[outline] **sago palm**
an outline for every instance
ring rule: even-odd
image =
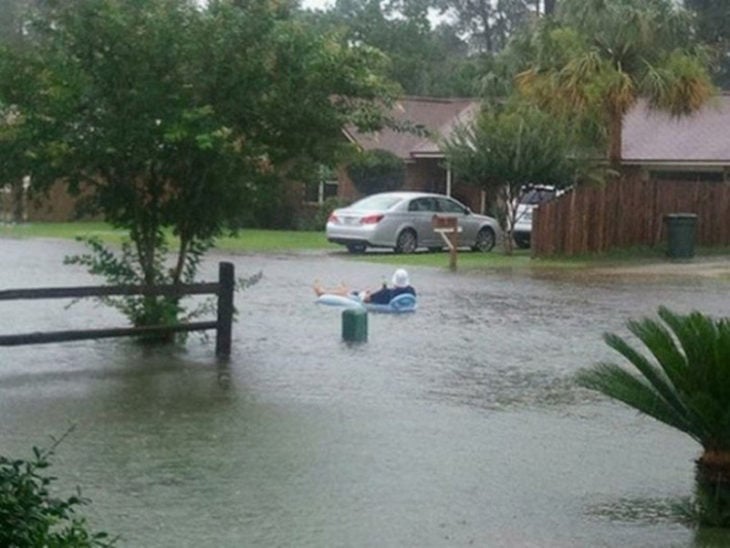
[[[686,315],[679,315],[662,306],[658,312],[661,322],[648,318],[627,323],[630,332],[639,339],[649,353],[650,357],[637,350],[617,334],[606,334],[605,339],[608,345],[620,353],[637,370],[632,372],[616,364],[600,363],[579,373],[576,380],[580,385],[598,391],[687,434],[702,445],[703,452],[696,462],[697,504],[700,520],[715,525],[730,526],[730,318],[716,320],[697,312]]]

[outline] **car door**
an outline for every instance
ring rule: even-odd
[[[467,208],[458,202],[448,197],[438,198],[439,215],[447,217],[453,217],[457,219],[458,225],[461,229],[459,236],[460,245],[472,245],[476,237],[478,227],[471,217],[471,214]]]
[[[419,246],[430,247],[437,245],[441,245],[440,237],[433,230],[432,223],[432,219],[437,210],[437,203],[433,197],[421,197],[412,199],[408,206],[409,216],[417,232]],[[440,239],[437,243],[436,237]]]

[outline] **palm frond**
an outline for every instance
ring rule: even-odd
[[[578,385],[594,390],[619,401],[657,420],[688,434],[694,439],[701,442],[701,433],[697,432],[693,424],[687,420],[662,398],[650,384],[633,375],[618,365],[609,363],[597,363],[593,368],[581,370],[575,378]]]
[[[687,415],[687,408],[678,396],[675,386],[660,367],[651,362],[627,343],[624,339],[617,335],[613,334],[607,334],[603,337],[607,344],[627,359],[639,372],[646,380],[659,397],[660,397],[679,414]]]
[[[617,334],[606,334],[604,338],[609,346],[621,354],[639,375],[614,364],[600,363],[589,369],[580,371],[577,378],[579,385],[601,392],[686,433],[701,443],[705,449],[730,450],[730,319],[715,320],[698,312],[685,315],[676,314],[665,307],[659,307],[659,317],[663,323],[650,319],[628,322],[629,331],[643,344],[648,355],[642,354]]]

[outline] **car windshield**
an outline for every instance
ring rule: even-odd
[[[534,205],[542,203],[547,201],[555,197],[556,193],[555,189],[533,188],[525,193],[521,199],[519,203],[530,205]]]
[[[402,197],[387,195],[372,195],[356,202],[350,206],[350,209],[362,211],[373,211],[371,210],[383,211],[387,210],[394,206],[398,203],[402,201]]]

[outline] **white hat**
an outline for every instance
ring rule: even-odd
[[[394,273],[392,278],[392,282],[395,287],[401,288],[406,287],[410,285],[409,276],[406,270],[402,269],[397,269]]]

